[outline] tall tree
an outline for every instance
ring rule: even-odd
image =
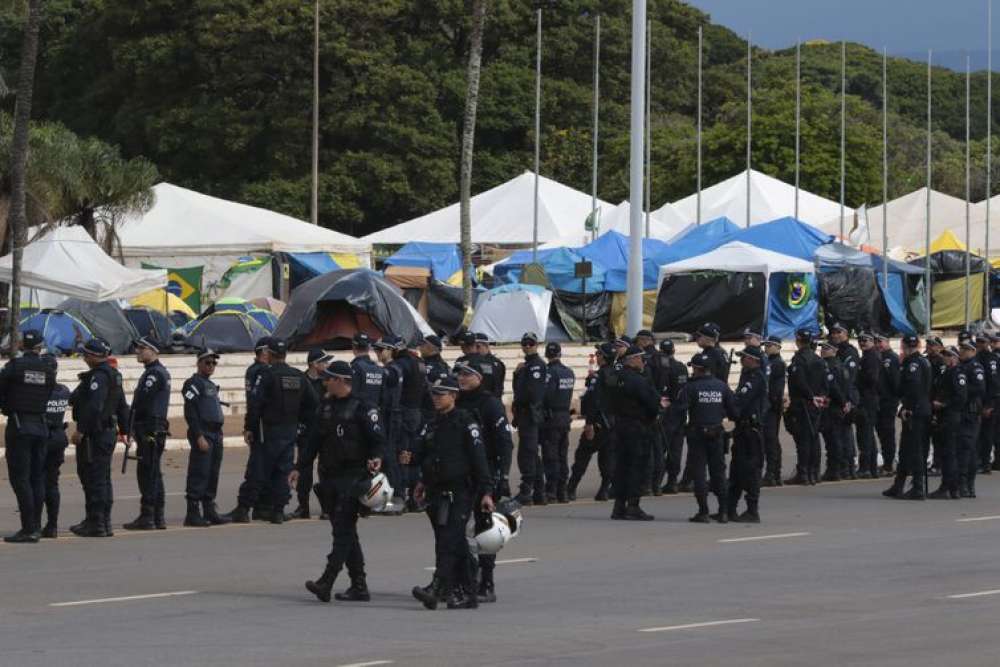
[[[484,29],[487,0],[472,0],[472,29],[470,34],[465,105],[462,134],[460,176],[460,211],[461,247],[463,274],[463,304],[467,310],[472,307],[472,270],[471,207],[471,189],[475,131],[479,92]]]
[[[28,16],[22,46],[11,154],[11,200],[6,223],[12,233],[13,247],[11,292],[8,327],[12,354],[18,338],[18,325],[20,313],[20,296],[21,266],[26,236],[26,173],[28,154],[29,127],[43,2],[39,0],[28,0]]]

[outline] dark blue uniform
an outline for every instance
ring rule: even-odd
[[[131,433],[136,443],[139,460],[136,467],[137,480],[141,497],[142,516],[153,517],[155,522],[162,525],[165,500],[161,461],[168,433],[167,411],[169,406],[171,377],[166,368],[158,360],[146,365],[134,391],[132,405]]]
[[[709,373],[724,383],[728,386],[730,371],[730,359],[726,352],[716,345],[711,347],[702,349],[702,353],[707,356],[709,365],[707,369]]]
[[[857,379],[857,386],[860,399],[856,407],[856,428],[859,453],[858,467],[862,478],[879,478],[878,460],[875,437],[875,431],[878,415],[879,396],[878,392],[881,369],[881,355],[873,347],[862,352]]]
[[[408,351],[400,353],[387,367],[387,390],[397,392],[398,404],[394,418],[390,420],[390,432],[391,438],[387,444],[396,446],[393,456],[398,462],[398,454],[402,451],[412,451],[413,444],[418,438],[424,419],[423,407],[427,389],[427,376],[423,362]],[[411,511],[418,509],[412,497],[412,492],[419,479],[419,468],[413,464],[398,464],[399,477],[398,484],[393,486],[404,491],[408,506]]]
[[[350,363],[353,373],[352,394],[369,405],[382,406],[382,395],[385,382],[386,371],[366,354],[354,358]]]
[[[27,351],[20,357],[9,361],[0,372],[0,403],[7,418],[5,434],[7,466],[11,485],[16,496],[21,522],[21,532],[27,535],[40,534],[39,518],[45,490],[45,462],[49,430],[45,417],[49,398],[56,382],[56,374],[52,364],[33,351]]]
[[[678,407],[686,413],[688,422],[687,427],[688,457],[693,477],[695,497],[699,507],[699,515],[708,515],[706,475],[707,464],[712,491],[718,499],[720,513],[726,512],[727,506],[726,496],[724,436],[722,423],[725,418],[734,419],[737,415],[737,408],[733,393],[723,381],[714,376],[707,374],[690,379],[680,393]]]
[[[900,395],[902,421],[902,431],[900,443],[900,460],[893,486],[884,495],[901,496],[907,475],[912,477],[912,488],[909,497],[920,499],[924,498],[926,470],[925,445],[928,439],[928,431],[931,414],[930,395],[933,375],[930,362],[918,353],[914,352],[901,360]],[[975,438],[972,442],[973,452],[975,447]]]
[[[596,452],[601,484],[595,499],[600,500],[607,500],[613,474],[613,450],[611,446],[611,426],[614,419],[608,414],[609,409],[601,386],[610,370],[611,366],[603,366],[593,375],[587,378],[585,391],[580,401],[581,413],[585,421],[585,429],[581,436],[574,454],[574,460],[567,489],[568,500],[575,500],[576,490],[585,473],[591,459]],[[588,430],[592,431],[592,436],[587,435]]]
[[[297,517],[302,518],[310,518],[309,499],[314,483],[313,471],[315,460],[315,455],[309,446],[309,434],[304,424],[300,423],[299,432],[296,447],[296,459],[295,466],[300,472],[299,483],[296,489],[296,494],[298,502]],[[306,375],[317,401],[326,394],[323,377],[313,378]],[[321,503],[322,511],[327,514],[326,508]]]
[[[727,503],[728,517],[735,520],[737,508],[741,495],[745,494],[747,509],[751,516],[757,516],[761,474],[764,459],[763,424],[768,402],[768,380],[763,368],[744,369],[735,394],[736,414]]]
[[[624,366],[617,372],[618,389],[615,399],[615,436],[616,440],[614,490],[616,514],[628,502],[629,507],[637,507],[641,494],[643,479],[647,474],[650,448],[653,431],[660,408],[660,395],[647,376],[637,370]]]
[[[575,385],[575,373],[559,360],[555,359],[548,363],[547,368],[548,379],[544,401],[544,415],[545,419],[540,435],[540,441],[544,466],[546,500],[551,501],[568,502],[566,493],[569,476],[568,450],[571,421],[570,409]]]
[[[878,411],[877,433],[880,444],[883,462],[883,470],[889,473],[893,472],[896,453],[896,422],[899,403],[899,386],[900,364],[898,355],[890,348],[881,352],[882,367],[879,377],[879,385],[878,394],[879,398]]]
[[[253,497],[257,498],[254,512],[267,516],[271,510],[272,503],[270,484],[266,483],[258,488],[255,478],[256,471],[258,467],[258,460],[262,455],[262,438],[258,428],[256,433],[252,433],[252,439],[248,446],[249,452],[245,468],[244,479],[238,490],[238,499],[243,501]],[[269,364],[256,360],[246,369],[244,378],[245,400],[249,406],[251,391],[257,381],[258,376]]]
[[[688,380],[688,371],[686,365],[665,354],[659,354],[655,359],[654,375],[657,390],[671,401],[671,405],[662,411],[660,417],[660,427],[664,444],[663,449],[664,459],[654,459],[653,479],[653,488],[662,483],[664,472],[667,477],[666,491],[675,492],[682,464],[684,436],[685,413],[676,406],[680,393]]]
[[[858,382],[861,365],[861,358],[858,349],[847,340],[837,345],[837,356],[841,363],[847,376],[847,393],[846,398],[851,404],[851,411],[847,417],[844,430],[843,453],[847,462],[848,476],[853,475],[856,479],[856,472],[859,467],[858,460],[858,439],[855,434],[855,430],[851,426],[851,422],[855,420],[860,402],[860,396]],[[816,465],[818,471],[818,459]]]
[[[544,421],[544,405],[545,395],[548,384],[546,364],[537,353],[526,356],[524,363],[513,375],[513,403],[514,425],[518,429],[519,439],[517,458],[518,467],[521,475],[519,501],[523,504],[546,501],[545,494],[543,468],[539,448],[540,430]]]
[[[981,469],[985,474],[990,472],[991,457],[994,446],[994,435],[997,417],[996,408],[1000,406],[1000,365],[995,354],[990,350],[980,350],[976,357],[985,374],[985,393],[983,399],[981,423],[978,441],[979,464]]]
[[[823,481],[837,481],[851,477],[851,462],[848,457],[848,431],[850,427],[845,416],[844,409],[848,401],[850,376],[840,359],[834,356],[822,358],[827,368],[827,391],[828,403],[820,418],[820,431],[826,448],[827,468],[822,478]],[[820,466],[817,458],[812,464],[816,467]]]
[[[781,476],[782,462],[782,449],[780,441],[780,425],[784,410],[784,398],[786,383],[786,365],[780,353],[768,356],[769,373],[768,378],[768,409],[765,419],[764,432],[765,454],[766,460],[765,485],[780,486],[783,481]]]
[[[54,537],[57,529],[61,497],[59,483],[61,467],[65,460],[65,452],[68,446],[68,440],[66,432],[67,424],[65,414],[69,407],[70,391],[65,385],[55,384],[48,400],[45,418],[49,428],[49,436],[46,442],[45,475],[45,504],[47,520],[43,536]],[[37,508],[38,515],[38,523],[40,523],[40,508]]]
[[[960,364],[968,382],[966,408],[961,419],[957,449],[960,492],[964,497],[975,497],[975,478],[980,466],[979,451],[978,447],[982,408],[987,398],[987,374],[977,359],[974,357]]]
[[[956,445],[967,400],[968,383],[963,369],[958,366],[949,368],[945,367],[943,372],[934,377],[932,390],[933,410],[932,428],[935,434],[935,445],[941,465],[941,488],[931,496],[958,498],[960,489]]]
[[[111,464],[119,424],[126,424],[129,417],[129,409],[124,397],[122,378],[119,372],[104,361],[92,369],[80,374],[80,383],[72,393],[70,401],[77,432],[83,437],[77,448],[77,463],[85,493],[87,518],[84,527],[101,536],[110,534],[110,515],[113,503],[113,491],[111,481]]]
[[[822,412],[814,403],[813,398],[826,398],[828,393],[827,366],[812,348],[806,347],[796,352],[787,368],[787,381],[790,405],[786,417],[786,427],[792,435],[795,441],[797,454],[797,474],[788,482],[802,484],[815,483],[818,473],[820,454],[819,434]]]
[[[184,400],[184,414],[187,425],[187,438],[190,446],[185,495],[188,501],[214,507],[223,453],[223,433],[224,415],[219,396],[219,387],[208,378],[196,373],[185,382],[182,388],[182,393]],[[209,446],[207,451],[202,451],[197,445],[198,436],[204,437]]]

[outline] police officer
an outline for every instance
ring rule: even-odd
[[[504,394],[507,369],[505,364],[497,357],[493,353],[491,349],[491,342],[486,334],[481,332],[475,332],[476,352],[482,360],[482,369],[484,381],[490,379],[485,388],[498,398],[502,399]]]
[[[284,522],[284,508],[290,497],[288,475],[294,466],[294,446],[301,424],[308,430],[316,411],[317,398],[304,373],[286,364],[287,344],[279,338],[272,338],[268,344],[271,363],[259,373],[250,395],[244,429],[244,437],[248,444],[258,444],[260,454],[253,486],[248,497],[241,497],[231,517],[234,522],[247,523],[250,508],[257,500],[256,491],[269,481],[272,492],[272,508],[271,523],[279,524]]]
[[[545,348],[548,380],[544,398],[544,422],[541,430],[540,441],[544,465],[546,485],[546,502],[568,503],[567,488],[569,474],[568,451],[571,418],[570,411],[575,384],[575,375],[572,369],[563,364],[561,360],[562,346],[557,342],[549,342]]]
[[[430,335],[424,337],[420,345],[419,351],[425,367],[426,379],[429,386],[439,379],[441,379],[450,374],[451,370],[448,364],[441,356],[442,348],[442,340],[436,335]]]
[[[976,357],[985,372],[985,391],[982,407],[978,446],[980,469],[981,474],[991,474],[991,456],[994,446],[995,419],[996,415],[995,408],[1000,405],[1000,363],[991,348],[992,342],[991,336],[984,333],[976,337],[977,352]]]
[[[964,340],[959,346],[961,366],[968,383],[966,408],[961,421],[957,445],[957,454],[959,473],[960,496],[964,498],[976,498],[975,477],[980,465],[978,442],[983,405],[987,398],[987,372],[981,365],[976,355],[976,344],[970,340]]]
[[[782,340],[775,336],[768,336],[763,347],[767,357],[769,370],[768,377],[768,398],[769,408],[765,416],[764,435],[766,466],[766,471],[762,480],[762,486],[782,486],[783,480],[781,476],[782,458],[782,449],[780,441],[780,426],[784,408],[784,398],[786,383],[786,364],[781,355]]]
[[[136,442],[138,460],[136,468],[137,480],[141,496],[139,516],[133,521],[122,525],[127,530],[166,529],[164,516],[165,496],[161,466],[161,462],[169,426],[167,418],[170,396],[170,374],[159,360],[159,343],[150,337],[142,337],[136,343],[136,361],[144,365],[144,370],[137,383],[133,394],[131,416],[130,433]]]
[[[190,446],[185,493],[187,508],[184,525],[191,527],[202,527],[230,523],[231,517],[218,515],[215,502],[223,453],[223,433],[224,415],[219,394],[219,387],[211,379],[217,367],[220,356],[210,348],[198,353],[196,372],[186,380],[182,388],[182,395],[184,399],[184,415],[187,426],[187,438]]]
[[[967,401],[967,380],[963,371],[959,364],[959,352],[957,348],[951,347],[943,350],[942,355],[945,362],[945,372],[934,378],[932,390],[933,429],[935,433],[935,444],[941,463],[941,483],[939,488],[927,497],[933,499],[956,499],[960,498],[956,443]]]
[[[708,523],[712,517],[720,523],[728,522],[725,473],[725,451],[723,422],[725,418],[733,419],[738,415],[734,396],[728,385],[711,372],[713,361],[704,352],[694,355],[689,364],[693,375],[680,393],[678,407],[687,414],[687,427],[688,459],[693,478],[694,492],[698,507],[697,513],[688,520],[694,523]],[[719,512],[710,517],[708,502],[708,489],[706,483],[706,465],[709,473],[711,488],[719,503]]]
[[[383,461],[383,470],[395,492],[399,494],[392,502],[393,507],[404,509],[413,502],[407,497],[400,458],[408,443],[403,440],[400,401],[402,386],[402,370],[395,362],[398,346],[403,343],[394,335],[388,334],[372,343],[382,371],[379,409],[383,419],[383,429],[386,449]],[[355,383],[360,379],[356,369],[355,374]]]
[[[483,377],[476,367],[466,364],[456,364],[455,370],[460,388],[460,392],[456,405],[458,409],[468,411],[482,428],[482,436],[486,450],[486,457],[493,482],[492,497],[497,498],[510,497],[509,476],[512,461],[513,447],[510,425],[507,420],[506,411],[500,399],[482,388]],[[496,602],[494,574],[496,555],[478,554],[479,581],[478,590],[467,594],[476,594],[479,602]]]
[[[797,459],[796,474],[784,483],[802,485],[817,483],[815,472],[819,463],[819,432],[822,410],[827,400],[828,391],[827,366],[814,351],[814,336],[812,331],[803,328],[796,332],[796,344],[797,350],[787,368],[787,381],[789,397],[789,406],[785,415],[787,428],[795,440]]]
[[[846,477],[850,479],[856,479],[858,467],[858,440],[850,424],[857,421],[856,410],[860,402],[859,379],[861,358],[858,349],[850,343],[848,329],[840,323],[834,322],[829,329],[829,339],[837,348],[837,355],[848,377],[846,398],[850,405],[850,410],[845,416],[843,448],[844,456],[847,463]]]
[[[768,400],[768,381],[763,369],[765,355],[759,347],[749,346],[737,353],[741,360],[742,370],[735,396],[736,415],[729,483],[727,495],[727,520],[748,523],[760,523],[759,502],[761,471],[763,466],[764,448],[762,428],[766,405]],[[747,510],[741,514],[737,514],[738,502],[744,493]]]
[[[271,490],[268,482],[262,488],[257,486],[256,473],[262,453],[260,437],[248,442],[249,453],[245,468],[244,479],[238,490],[238,503],[252,503],[251,498],[256,498],[256,504],[253,508],[254,518],[271,520]],[[245,402],[249,405],[251,392],[257,381],[258,375],[270,364],[269,335],[256,340],[254,351],[254,360],[246,370],[244,378]],[[245,519],[238,509],[225,515],[232,521],[241,522]]]
[[[428,609],[435,609],[440,599],[446,599],[448,608],[477,608],[478,596],[463,592],[474,590],[475,580],[465,529],[474,507],[487,514],[494,510],[492,494],[493,482],[488,465],[480,426],[469,412],[456,408],[457,395],[460,389],[458,381],[452,376],[438,382],[431,388],[436,412],[434,420],[425,425],[414,450],[403,452],[406,462],[416,461],[421,467],[422,479],[413,490],[419,503],[426,500],[427,514],[435,535],[435,568],[440,584],[440,592],[433,587],[415,587],[411,594]]]
[[[300,431],[296,444],[296,468],[299,472],[299,478],[300,484],[295,485],[298,504],[297,509],[286,518],[293,519],[311,519],[310,503],[309,499],[313,489],[313,471],[316,454],[309,446],[308,435],[300,423]],[[312,349],[307,356],[307,368],[305,375],[312,388],[317,400],[326,393],[324,372],[334,357],[319,349]],[[321,514],[326,514],[321,501]]]
[[[920,339],[914,335],[907,335],[902,338],[903,357],[901,361],[900,386],[900,414],[902,421],[902,432],[900,442],[900,460],[892,487],[883,492],[883,496],[922,501],[925,497],[926,461],[924,447],[927,439],[931,408],[930,397],[932,378],[932,370],[929,362],[920,353]],[[912,477],[911,489],[904,494],[903,490],[908,476]]]
[[[874,334],[867,332],[863,332],[858,335],[858,341],[861,351],[861,358],[857,380],[860,401],[855,410],[857,439],[859,449],[858,476],[863,479],[876,478],[880,476],[875,436],[879,401],[878,391],[882,365],[881,355],[875,346]]]
[[[463,363],[473,366],[479,370],[483,377],[483,389],[494,394],[494,382],[493,375],[494,367],[486,357],[480,353],[480,349],[488,349],[489,345],[481,344],[488,339],[485,335],[480,336],[470,331],[463,331],[457,338],[462,354],[457,358],[455,363]]]
[[[80,375],[80,381],[70,398],[76,430],[71,439],[75,446],[86,497],[86,517],[84,521],[71,527],[71,531],[82,537],[112,537],[110,514],[113,502],[113,491],[111,483],[111,463],[119,424],[127,424],[129,409],[124,397],[122,377],[107,361],[111,351],[110,344],[96,336],[83,345],[83,358],[89,369]]]
[[[353,393],[354,370],[347,362],[336,361],[323,371],[325,390],[320,403],[316,426],[309,440],[310,451],[305,459],[312,460],[318,452],[321,491],[325,499],[324,504],[329,509],[333,536],[333,544],[323,573],[316,581],[306,581],[305,587],[322,602],[329,602],[334,581],[346,563],[351,583],[348,589],[334,596],[339,601],[370,601],[370,594],[367,586],[364,557],[357,531],[357,523],[361,506],[359,500],[359,484],[381,469],[384,441],[381,417],[377,406],[366,402]],[[304,469],[297,467],[289,475],[289,482],[293,487],[302,482]]]
[[[639,506],[643,478],[648,475],[649,450],[657,416],[661,407],[660,397],[655,387],[644,373],[644,352],[637,346],[633,344],[622,357],[622,367],[618,374],[618,385],[615,414],[616,459],[614,485],[615,503],[611,519],[650,521],[655,517],[644,512]]]
[[[49,429],[45,418],[49,399],[56,382],[56,374],[52,365],[40,356],[40,351],[45,341],[40,331],[34,330],[24,331],[20,344],[22,355],[8,362],[0,372],[0,403],[7,418],[5,434],[7,466],[11,485],[17,500],[21,529],[3,540],[9,543],[38,543],[41,534],[40,513],[45,496],[45,462]]]
[[[881,357],[882,367],[879,377],[878,395],[879,399],[876,430],[880,444],[883,462],[882,471],[887,474],[892,474],[894,470],[894,462],[896,454],[896,422],[899,402],[898,398],[900,366],[899,357],[892,348],[889,338],[881,334],[875,334],[876,344]]]
[[[398,412],[398,431],[392,433],[398,450],[410,451],[419,436],[424,419],[423,410],[423,403],[427,388],[427,373],[417,350],[418,346],[416,342],[408,343],[400,339],[396,339],[396,348],[393,353],[393,359],[386,368],[388,372],[386,380],[388,390],[398,388],[399,405]],[[414,497],[413,491],[419,476],[419,470],[415,465],[400,463],[401,481],[405,490],[406,506],[407,511],[420,511],[421,507]]]
[[[849,425],[846,420],[851,408],[848,398],[848,388],[850,376],[837,354],[837,347],[830,341],[826,341],[821,344],[821,357],[827,367],[827,404],[820,417],[820,432],[823,437],[827,455],[827,467],[821,479],[823,481],[839,481],[843,478],[850,479],[851,470],[847,457],[848,453],[846,444]],[[819,466],[818,456],[812,463],[814,472]]]
[[[66,431],[68,425],[65,415],[69,406],[70,390],[64,385],[57,382],[50,393],[46,411],[46,420],[49,431],[49,436],[46,442],[45,473],[45,505],[47,520],[41,532],[41,538],[56,538],[58,534],[58,519],[61,497],[59,483],[61,467],[65,460],[65,452],[69,443]],[[53,374],[57,372],[58,363],[56,357],[47,353],[42,358],[51,365]],[[41,524],[41,507],[35,509],[38,514],[37,524]]]
[[[673,495],[678,493],[678,477],[681,472],[684,440],[685,413],[677,405],[680,394],[688,380],[688,367],[675,358],[675,346],[672,340],[666,339],[660,342],[659,369],[654,375],[658,377],[657,390],[671,403],[660,412],[660,425],[663,435],[665,461],[663,462],[668,482],[662,486],[661,493]],[[662,471],[658,474],[654,470],[654,483],[658,484],[662,479]]]
[[[528,331],[522,336],[521,345],[525,360],[516,369],[513,376],[513,405],[514,427],[518,429],[519,439],[517,462],[521,477],[520,490],[517,501],[525,507],[536,503],[542,505],[546,504],[544,476],[539,449],[540,430],[544,421],[543,411],[547,383],[547,366],[538,354],[538,335]]]
[[[728,356],[719,346],[721,331],[717,324],[709,322],[702,325],[695,334],[695,341],[701,349],[706,361],[709,365],[708,369],[711,374],[728,385],[730,369],[730,360]]]
[[[352,348],[353,358],[350,363],[354,376],[352,386],[352,393],[369,405],[382,406],[382,396],[386,370],[373,360],[370,355],[371,341],[370,337],[365,332],[357,332],[352,339]]]
[[[609,401],[605,396],[604,385],[609,384],[608,375],[613,372],[612,365],[615,355],[612,343],[603,343],[597,347],[595,358],[598,369],[587,377],[585,390],[581,398],[580,404],[584,425],[575,453],[567,488],[567,497],[571,502],[576,500],[577,487],[585,474],[590,461],[596,452],[597,463],[601,481],[595,500],[607,501],[613,475],[612,449],[610,436],[614,418],[610,413]]]
[[[641,488],[641,495],[661,496],[663,479],[665,472],[665,458],[666,448],[663,430],[659,416],[652,429],[650,441],[650,457],[646,467],[646,473],[643,477]],[[643,351],[643,358],[644,364],[643,373],[661,396],[663,389],[663,369],[664,365],[661,361],[661,355],[656,347],[654,335],[650,330],[644,329],[637,332],[635,338],[635,345]]]
[[[945,347],[941,339],[936,336],[930,336],[926,338],[925,355],[932,369],[932,381],[945,373],[946,366],[943,354]],[[940,432],[934,429],[930,429],[930,435],[924,445],[923,457],[925,461],[933,444],[932,471],[940,474],[939,453],[945,448],[937,442],[941,436]],[[959,332],[959,344],[964,340],[971,340],[971,335],[967,332]]]

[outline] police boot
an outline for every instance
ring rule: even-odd
[[[760,523],[760,517],[758,511],[758,502],[747,500],[747,510],[733,520],[740,523]]]
[[[165,508],[162,505],[154,508],[154,524],[156,529],[161,530],[166,530],[166,525],[164,513]]]
[[[663,494],[668,495],[675,495],[679,492],[677,481],[675,476],[668,476],[668,480],[661,490]]]
[[[425,587],[417,586],[412,589],[411,593],[415,599],[421,602],[426,609],[431,610],[436,609],[439,601],[439,597],[443,596],[441,589],[443,585],[434,586],[434,582],[429,586]]]
[[[311,517],[310,510],[308,504],[300,504],[295,511],[291,513],[290,518],[294,520],[303,519],[310,519]]]
[[[710,523],[710,519],[707,501],[707,496],[697,496],[698,508],[698,512],[688,520],[694,523]]]
[[[320,578],[314,581],[310,580],[305,583],[305,588],[312,593],[322,602],[328,603],[331,599],[331,590],[338,572],[331,567],[327,566]]]
[[[910,490],[904,495],[902,497],[907,500],[918,500],[922,501],[926,499],[926,496],[923,484],[923,480],[919,478],[915,478],[912,483]]]
[[[207,527],[211,525],[202,515],[199,502],[194,500],[187,500],[187,513],[184,520],[183,525],[187,527]]]
[[[286,517],[283,508],[279,507],[274,507],[270,514],[269,523],[279,525],[285,523]]]
[[[133,522],[125,523],[122,527],[126,530],[134,531],[141,530],[153,530],[155,526],[153,515],[153,507],[142,506],[139,516]]]
[[[447,598],[447,609],[474,609],[478,608],[478,598],[474,591],[467,591],[461,586],[455,585]]]
[[[775,486],[775,477],[772,472],[767,472],[762,478],[760,483],[761,487],[771,487]]]
[[[652,521],[655,517],[643,511],[639,505],[640,499],[638,498],[634,498],[628,501],[628,507],[626,508],[624,518],[631,521]]]
[[[89,517],[85,516],[81,522],[74,524],[69,527],[70,532],[77,534],[87,526]]]
[[[611,516],[611,519],[620,520],[625,519],[626,507],[625,500],[616,497]]]
[[[484,570],[476,593],[479,603],[495,603],[496,601],[495,587],[492,573],[487,574]]]
[[[203,517],[212,525],[224,525],[230,523],[229,519],[218,514],[216,506],[214,502],[209,500],[202,501]]]
[[[105,537],[113,537],[114,534],[111,523],[110,514],[102,514],[103,520],[103,526],[105,533]]]
[[[905,476],[898,471],[897,472],[893,482],[893,483],[889,489],[883,491],[882,495],[886,497],[895,498],[899,498],[903,493],[905,481]]]
[[[369,591],[367,587],[365,574],[351,577],[351,585],[342,593],[335,594],[334,598],[339,601],[361,601],[366,602],[371,600]]]
[[[96,515],[85,520],[80,528],[72,532],[81,537],[108,537],[107,532],[105,529],[103,515]]]
[[[250,522],[249,509],[241,505],[240,505],[224,516],[229,519],[231,523],[239,523],[244,524]]]
[[[975,499],[977,497],[975,488],[975,484],[974,480],[971,480],[968,485],[969,498]]]
[[[576,492],[581,478],[574,473],[571,475],[566,488],[566,499],[571,502],[576,500]]]
[[[959,498],[970,498],[972,497],[969,489],[967,480],[962,480],[959,485]]]
[[[38,543],[40,539],[40,534],[32,531],[26,531],[22,529],[11,535],[6,536],[2,539],[6,543]]]
[[[726,514],[729,521],[738,521],[738,498],[734,498],[735,494],[733,494],[727,499],[726,508]],[[747,501],[748,506],[749,508],[749,501]],[[720,514],[721,512],[721,506],[720,508]]]
[[[568,492],[568,488],[567,484],[561,484],[557,487],[556,500],[559,504],[564,504],[569,502]]]
[[[827,482],[836,482],[841,480],[841,477],[838,471],[832,466],[828,466],[821,479],[822,481]]]
[[[797,468],[796,473],[794,476],[784,481],[784,484],[793,485],[809,485],[809,478],[808,474],[804,472],[801,468]]]
[[[723,504],[724,503],[720,502],[718,512],[710,515],[711,519],[721,524],[725,524],[729,522],[729,517],[728,513],[724,509]]]
[[[950,499],[950,495],[949,491],[944,484],[941,484],[938,489],[931,493],[926,497],[929,499]]]
[[[609,500],[609,493],[610,483],[602,479],[601,484],[598,491],[595,496],[595,501],[603,502]]]
[[[50,519],[43,529],[40,534],[42,538],[51,539],[56,539],[58,536],[58,531],[56,522],[52,519]]]

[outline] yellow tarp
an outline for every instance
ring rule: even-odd
[[[457,271],[444,282],[449,285],[455,287],[463,287],[463,271]]]
[[[627,295],[623,292],[613,293],[610,320],[611,329],[615,335],[623,335],[627,333]],[[652,327],[658,292],[657,290],[643,291],[643,307],[642,328],[652,330]]]
[[[330,257],[343,269],[348,269],[361,268],[362,265],[357,255],[352,254],[334,253],[330,253]]]
[[[964,277],[933,282],[932,297],[932,328],[937,330],[963,327],[965,323],[965,297],[966,281]],[[970,298],[970,321],[977,321],[983,319],[984,274],[971,274],[968,282]]]
[[[177,296],[162,289],[155,289],[140,295],[134,298],[130,302],[132,306],[139,306],[148,307],[163,313],[168,314],[174,311],[179,311],[194,319],[198,314]]]
[[[932,254],[938,252],[952,250],[965,251],[966,247],[951,230],[945,230],[942,234],[932,241],[930,248]]]

